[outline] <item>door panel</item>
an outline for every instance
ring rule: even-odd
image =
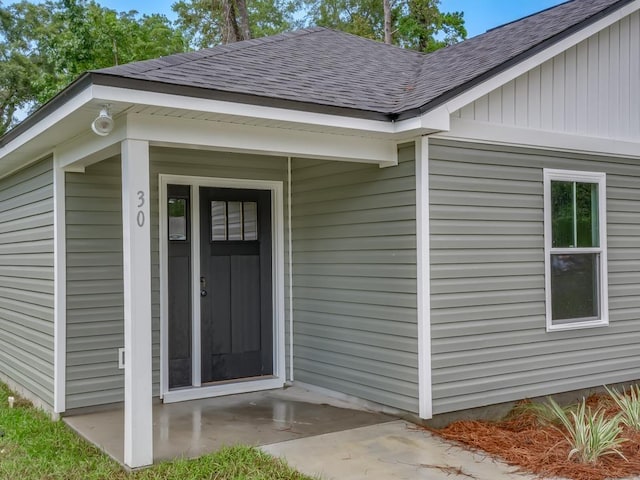
[[[273,374],[273,337],[271,261],[271,194],[267,191],[210,188],[201,187],[200,192],[201,259],[201,288],[202,383]]]
[[[168,185],[167,190],[168,232],[164,232],[168,239],[168,324],[169,388],[183,387],[192,385],[192,331],[191,298],[191,251],[189,210],[190,210],[190,186]]]

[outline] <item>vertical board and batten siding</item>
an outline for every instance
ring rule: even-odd
[[[67,409],[123,401],[124,385],[123,371],[118,369],[117,351],[124,343],[122,264],[122,235],[121,168],[119,158],[113,158],[88,167],[84,173],[66,173],[67,252]],[[158,174],[162,173],[176,175],[254,179],[283,181],[286,212],[287,159],[205,151],[152,148],[150,154],[152,288],[153,394],[159,395],[160,361],[160,323]]]
[[[52,158],[36,163],[0,180],[0,374],[35,395],[49,407],[53,408],[54,372],[54,250],[53,179]]]
[[[418,409],[416,281],[416,246],[414,145],[400,148],[398,166],[382,169],[374,165],[295,159],[293,163],[292,206],[294,327],[294,375],[297,380],[412,412]]]
[[[118,369],[118,348],[124,347],[124,310],[123,283],[121,179],[121,164],[118,156],[87,167],[85,173],[66,173],[66,237],[67,259],[67,346],[66,401],[68,409],[122,401],[124,392],[124,371]]]
[[[620,139],[637,139],[640,135],[640,91],[637,87],[640,83],[640,12],[635,12],[557,56],[454,113],[453,117],[497,124],[581,135]]]
[[[430,146],[431,309],[434,413],[442,413],[534,396],[543,395],[640,378],[640,193],[640,165],[634,160],[432,140]],[[608,276],[610,325],[606,327],[546,333],[545,325],[543,195],[543,167],[607,173]]]

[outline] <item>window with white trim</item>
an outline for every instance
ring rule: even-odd
[[[606,222],[606,174],[586,172],[544,169],[544,209],[546,320],[548,331],[593,327],[608,325]]]

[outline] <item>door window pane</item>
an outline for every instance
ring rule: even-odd
[[[187,203],[186,199],[180,198],[169,198],[168,203],[169,223],[168,227],[169,231],[169,241],[187,241]]]
[[[227,223],[228,233],[227,240],[242,240],[242,202],[231,201],[227,203],[227,212],[228,218]]]
[[[212,227],[211,238],[212,241],[254,241],[258,240],[258,215],[256,202],[226,201],[211,201],[211,222]]]
[[[599,296],[599,253],[577,253],[575,254],[551,254],[551,284],[552,320],[556,323],[560,323],[564,320],[569,321],[573,319],[592,319],[600,317]]]
[[[244,240],[249,241],[253,241],[258,239],[257,222],[257,202],[243,202],[243,218]]]
[[[227,238],[227,225],[226,202],[222,201],[211,201],[212,233],[212,241],[225,241]]]

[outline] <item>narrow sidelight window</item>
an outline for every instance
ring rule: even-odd
[[[544,191],[546,314],[548,331],[608,325],[606,230],[606,177],[604,173],[595,173],[544,169]]]

